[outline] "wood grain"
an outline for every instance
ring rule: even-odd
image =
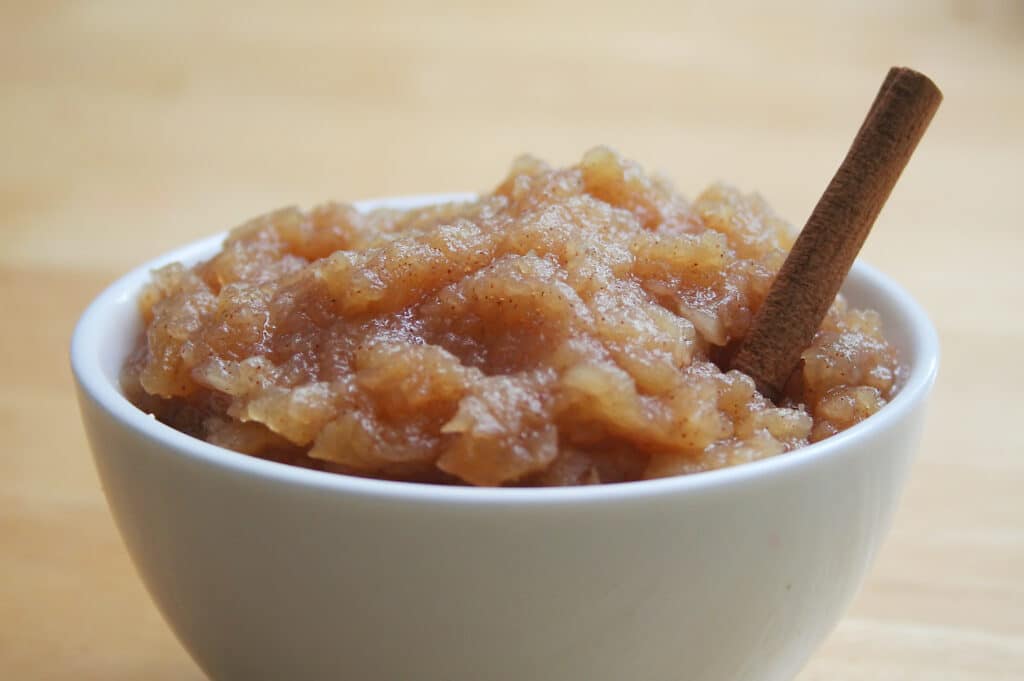
[[[480,2],[231,4],[188,1],[174,4],[112,1],[3,3],[0,10],[0,307],[7,315],[0,343],[0,431],[7,443],[0,467],[0,679],[199,681],[202,677],[151,606],[116,535],[91,466],[73,397],[65,350],[74,320],[91,297],[118,274],[152,255],[280,205],[395,194],[487,188],[525,150],[564,164],[603,142],[670,176],[691,196],[717,177],[760,192],[797,223],[810,212],[889,64],[906,62],[935,78],[946,95],[943,107],[880,218],[863,256],[906,285],[933,315],[943,342],[943,364],[922,451],[888,542],[848,615],[800,676],[800,681],[1008,680],[1024,678],[1024,441],[1019,423],[1024,315],[1020,315],[1020,165],[1024,144],[1024,10],[1019,2],[795,3],[710,3],[660,2],[619,4],[518,2],[505,11]]]

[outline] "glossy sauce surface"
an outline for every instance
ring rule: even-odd
[[[127,395],[141,408],[193,436],[249,454],[337,472],[398,479],[481,485],[567,485],[625,481],[697,472],[774,456],[842,430],[876,412],[894,392],[900,368],[873,311],[851,310],[838,298],[777,406],[760,396],[748,375],[718,369],[749,326],[790,246],[794,232],[762,199],[716,184],[688,203],[666,183],[601,146],[573,166],[556,170],[533,158],[519,158],[502,184],[475,202],[404,211],[380,210],[363,215],[345,204],[329,204],[304,212],[291,207],[253,220],[232,232],[219,255],[193,268],[172,265],[156,272],[140,300],[147,333],[122,376]]]

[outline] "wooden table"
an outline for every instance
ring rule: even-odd
[[[680,3],[621,3],[608,11],[589,1],[570,8],[525,1],[502,13],[472,2],[403,7],[380,1],[342,10],[329,3],[271,4],[88,2],[4,3],[0,13],[0,308],[7,318],[0,336],[0,431],[7,444],[0,467],[0,679],[192,681],[202,677],[155,611],[135,576],[101,496],[76,412],[65,351],[73,324],[85,304],[120,272],[164,250],[283,204],[395,194],[488,188],[497,181],[514,155],[528,150],[560,163],[572,162],[591,144],[606,143],[673,177],[691,196],[716,177],[759,190],[796,223],[804,219],[844,152],[889,64],[906,63],[933,75],[947,100],[876,227],[865,256],[904,283],[930,310],[942,335],[943,365],[921,454],[891,535],[854,607],[800,677],[801,681],[913,680],[992,681],[1024,678],[1024,439],[1018,386],[1022,384],[1021,165],[1024,148],[1024,10],[1019,2],[961,2],[839,3],[831,10],[755,4],[712,13]]]

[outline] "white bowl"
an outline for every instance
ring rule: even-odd
[[[141,328],[135,298],[154,267],[177,260],[189,263],[214,255],[223,237],[218,235],[174,251],[131,272],[110,287],[83,313],[70,348],[83,420],[113,516],[149,592],[182,643],[211,678],[221,680],[507,681],[755,681],[791,679],[835,624],[857,589],[887,529],[921,432],[925,403],[937,371],[938,347],[935,331],[920,307],[894,281],[859,263],[843,288],[852,303],[877,308],[911,372],[904,388],[877,415],[823,442],[771,459],[691,476],[584,488],[478,489],[371,480],[307,470],[245,456],[199,441],[163,425],[130,404],[118,389],[118,373]],[[387,205],[408,207],[452,197],[389,199]]]

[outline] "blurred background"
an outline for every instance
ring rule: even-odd
[[[107,513],[78,420],[65,353],[73,323],[89,300],[120,273],[172,247],[283,205],[404,194],[488,189],[498,183],[513,157],[526,151],[564,165],[601,142],[670,177],[691,197],[716,178],[762,193],[784,217],[802,224],[849,145],[889,65],[922,69],[942,87],[947,98],[866,245],[865,257],[908,287],[930,311],[942,335],[944,363],[922,452],[890,539],[850,613],[799,680],[1008,679],[1024,677],[1024,438],[1012,425],[1020,416],[1022,317],[1020,170],[1024,141],[1024,2],[972,0],[802,3],[706,2],[555,3],[520,0],[503,9],[486,2],[39,2],[0,3],[0,310],[7,313],[0,339],[0,430],[7,446],[0,458],[0,678],[194,681],[202,678],[147,600]]]

